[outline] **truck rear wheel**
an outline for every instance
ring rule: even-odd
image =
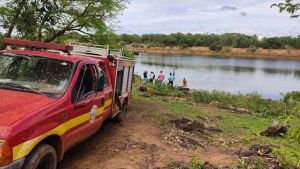
[[[51,146],[46,144],[41,144],[43,145],[40,145],[30,153],[30,155],[26,158],[25,163],[24,169],[56,169],[57,165],[57,157],[55,149]]]
[[[120,111],[113,119],[115,122],[119,123],[123,121],[125,117],[126,113],[126,104],[123,104],[123,105]]]

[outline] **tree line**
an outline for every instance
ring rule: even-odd
[[[147,44],[151,46],[170,46],[193,47],[203,47],[218,46],[238,48],[245,48],[254,47],[268,49],[300,49],[300,36],[296,37],[287,36],[285,37],[268,37],[260,38],[255,35],[251,36],[243,34],[237,33],[228,33],[219,35],[217,34],[191,34],[173,33],[168,35],[164,34],[145,34],[141,35],[131,34],[127,34],[117,35],[119,40],[119,41],[123,41],[127,44],[132,44],[137,45],[140,43]]]
[[[300,37],[275,37],[259,39],[257,36],[251,36],[235,33],[229,33],[221,35],[211,34],[189,34],[175,33],[168,35],[160,34],[130,35],[126,34],[118,35],[112,32],[109,23],[117,17],[126,6],[130,0],[101,0],[97,1],[83,0],[74,0],[70,1],[64,0],[7,0],[0,3],[0,27],[3,31],[0,38],[7,37],[11,37],[48,42],[58,42],[63,43],[70,39],[74,39],[80,42],[91,42],[99,44],[109,44],[112,46],[123,46],[126,44],[133,44],[143,43],[149,46],[180,46],[184,47],[201,46],[206,46],[217,50],[225,46],[239,48],[258,48],[260,47],[268,49],[291,48],[300,49]],[[291,14],[292,19],[298,17],[297,13],[300,8],[300,4],[289,0],[282,0],[282,3],[274,4],[271,6],[278,8],[280,12],[286,11]],[[5,45],[0,48],[5,48]]]

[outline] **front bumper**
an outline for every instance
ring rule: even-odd
[[[25,159],[26,158],[23,158],[19,159],[6,166],[4,166],[0,167],[0,169],[21,169],[24,163]]]

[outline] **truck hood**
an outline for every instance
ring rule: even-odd
[[[9,126],[20,119],[26,115],[55,101],[56,101],[56,99],[52,99],[45,96],[32,93],[22,92],[17,91],[0,89],[0,131],[6,130]]]

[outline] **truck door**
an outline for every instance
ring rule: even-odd
[[[68,117],[72,122],[73,127],[66,135],[66,139],[67,141],[66,146],[66,150],[93,134],[99,129],[101,124],[103,120],[103,116],[100,116],[102,107],[104,106],[103,99],[103,94],[102,96],[98,94],[97,77],[97,70],[95,65],[91,64],[86,64],[81,67],[79,75],[73,88],[71,100],[73,105],[71,111],[70,109]]]
[[[110,83],[110,79],[108,78],[107,74],[103,65],[99,64],[97,68],[98,70],[98,74],[100,82],[98,84],[103,83],[103,91],[98,92],[97,95],[102,95],[105,101],[104,114],[104,119],[106,119],[111,116],[112,111],[112,107],[113,91]]]

